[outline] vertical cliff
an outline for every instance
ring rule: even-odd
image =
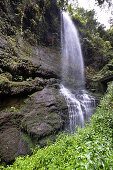
[[[0,157],[2,161],[9,162],[13,161],[17,156],[26,154],[31,153],[31,148],[38,144],[45,146],[48,137],[53,137],[57,132],[63,128],[63,124],[67,116],[67,107],[64,98],[59,94],[60,72],[60,62],[61,58],[59,45],[60,43],[60,11],[57,5],[55,0],[50,1],[46,0],[38,0],[40,1],[32,0],[1,0],[0,3]]]

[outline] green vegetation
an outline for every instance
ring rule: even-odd
[[[110,61],[110,62],[103,67],[103,69],[94,76],[93,75],[93,79],[98,80],[110,77],[113,77],[113,60]]]
[[[113,165],[113,149],[112,151],[113,143],[112,139],[113,119],[112,111],[113,109],[113,82],[109,83],[109,84],[107,93],[103,99],[102,99],[100,104],[97,109],[95,114],[91,117],[90,124],[83,128],[78,128],[77,133],[72,135],[66,135],[64,134],[59,137],[54,144],[50,144],[50,146],[48,146],[42,149],[37,150],[39,151],[34,151],[32,156],[21,157],[17,158],[13,165],[9,166],[5,168],[1,166],[1,169],[14,170],[20,170],[46,169],[57,169],[62,170],[67,169],[75,169],[79,170],[84,169],[96,169],[94,170],[101,169],[112,169]]]
[[[5,14],[9,16],[10,17],[3,21],[5,22],[1,25],[1,31],[7,36],[14,36],[18,33],[20,37],[22,40],[26,40],[32,45],[36,44],[52,46],[54,45],[58,46],[60,42],[60,23],[59,19],[60,15],[60,11],[57,5],[56,0],[52,0],[51,2],[48,0],[18,0],[2,0],[0,3],[1,8],[0,10],[0,14],[1,12],[3,16],[1,20],[4,18]],[[9,14],[12,10],[13,8],[13,13]],[[16,50],[17,50],[15,46],[15,44],[13,45],[15,49]],[[16,42],[11,42],[14,43]]]

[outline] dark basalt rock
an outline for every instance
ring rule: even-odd
[[[35,80],[26,81],[18,82],[10,81],[5,77],[0,76],[1,80],[0,81],[0,96],[9,95],[7,96],[19,95],[23,94],[26,95],[30,94],[36,91],[42,90],[46,84],[46,81],[42,80],[44,79],[38,78],[33,79]]]
[[[56,132],[60,130],[63,126],[63,123],[62,114],[66,116],[65,117],[67,116],[67,108],[66,103],[63,97],[59,95],[59,91],[57,89],[49,87],[45,87],[42,91],[37,92],[32,95],[26,104],[25,108],[23,110],[24,117],[21,124],[22,129],[23,129],[34,138],[37,140],[41,138]]]
[[[25,155],[30,153],[30,148],[36,144],[41,143],[42,146],[45,145],[44,138],[47,142],[47,136],[49,139],[49,136],[57,134],[59,130],[61,130],[63,127],[64,122],[67,118],[68,114],[67,106],[64,98],[59,93],[59,89],[57,89],[53,87],[47,86],[42,90],[33,94],[25,101],[23,107],[22,105],[20,109],[16,109],[15,107],[11,107],[6,110],[2,111],[1,110],[0,119],[0,158],[6,162],[10,162],[14,160],[17,156],[21,155]]]
[[[10,162],[16,158],[17,157],[21,155],[21,156],[30,153],[30,149],[28,144],[24,139],[24,134],[20,131],[21,130],[17,128],[12,126],[8,126],[7,128],[3,130],[0,134],[0,155],[3,161],[4,160],[6,162]]]
[[[59,88],[61,67],[60,66],[61,60],[61,56],[59,47],[60,41],[60,10],[57,6],[56,0],[48,1],[47,2],[42,0],[36,1],[26,1],[25,3],[20,0],[13,0],[7,1],[1,0],[0,3],[1,8],[0,9],[0,108],[0,157],[3,161],[8,162],[13,161],[17,156],[29,154],[31,146],[40,143],[44,146],[45,144],[44,140],[51,136],[54,136],[63,126],[64,121],[67,119],[67,108],[65,100],[59,93]],[[2,100],[6,101],[4,105],[2,107]],[[25,103],[24,99],[27,95],[27,100]],[[18,100],[20,103],[18,106]]]

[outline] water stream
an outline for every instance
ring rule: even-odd
[[[65,98],[67,102],[68,109],[69,115],[69,122],[66,123],[65,128],[66,129],[71,131],[69,132],[73,132],[76,130],[76,126],[78,125],[82,127],[84,126],[84,120],[88,121],[88,120],[92,113],[92,109],[94,108],[95,104],[95,98],[88,94],[87,90],[85,88],[84,64],[81,47],[78,32],[76,27],[70,17],[66,12],[63,12],[61,18],[61,35],[62,55],[62,83],[60,87],[60,91],[61,93]]]

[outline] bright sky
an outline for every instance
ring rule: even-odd
[[[105,25],[106,27],[106,29],[109,29],[110,28],[109,21],[110,17],[113,18],[113,0],[112,1],[112,5],[109,9],[108,7],[109,6],[105,3],[103,7],[104,8],[101,8],[95,4],[95,0],[78,0],[78,2],[79,6],[84,8],[85,9],[90,10],[95,9],[96,14],[97,14],[96,18],[98,18],[98,20],[100,23]],[[70,0],[73,1],[74,3],[74,0]]]

